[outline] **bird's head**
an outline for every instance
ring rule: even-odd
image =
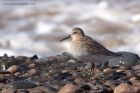
[[[67,39],[72,38],[72,40],[76,39],[82,36],[84,36],[84,33],[82,29],[77,27],[72,29],[72,33],[61,40],[62,41],[66,40]]]

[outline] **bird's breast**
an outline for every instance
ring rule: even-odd
[[[72,41],[70,45],[71,51],[71,52],[73,55],[73,56],[77,57],[78,56],[87,55],[88,54],[86,49],[82,43],[78,42],[76,42]]]

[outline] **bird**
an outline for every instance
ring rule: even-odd
[[[121,55],[121,54],[113,52],[104,47],[104,46],[96,41],[90,37],[86,35],[82,29],[78,27],[74,27],[76,28],[73,28],[71,34],[60,40],[60,42],[62,42],[70,38],[71,38],[70,43],[71,55],[72,53],[73,57],[83,62],[98,63],[104,64],[109,61],[109,59],[117,57],[120,57]]]

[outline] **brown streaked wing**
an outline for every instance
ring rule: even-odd
[[[85,47],[87,48],[87,52],[94,55],[101,55],[114,56],[120,56],[120,54],[115,53],[110,51],[110,50],[107,49],[99,43],[91,38],[87,36],[84,37],[86,38],[83,38],[84,43],[88,46]]]

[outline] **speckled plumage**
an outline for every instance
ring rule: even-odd
[[[70,45],[71,51],[74,57],[82,61],[87,62],[107,62],[110,58],[114,57],[118,57],[121,55],[110,51],[103,46],[99,43],[94,40],[90,37],[85,35],[82,29],[80,28],[75,28],[73,29],[72,30],[72,34],[70,36],[72,39],[70,43]]]

